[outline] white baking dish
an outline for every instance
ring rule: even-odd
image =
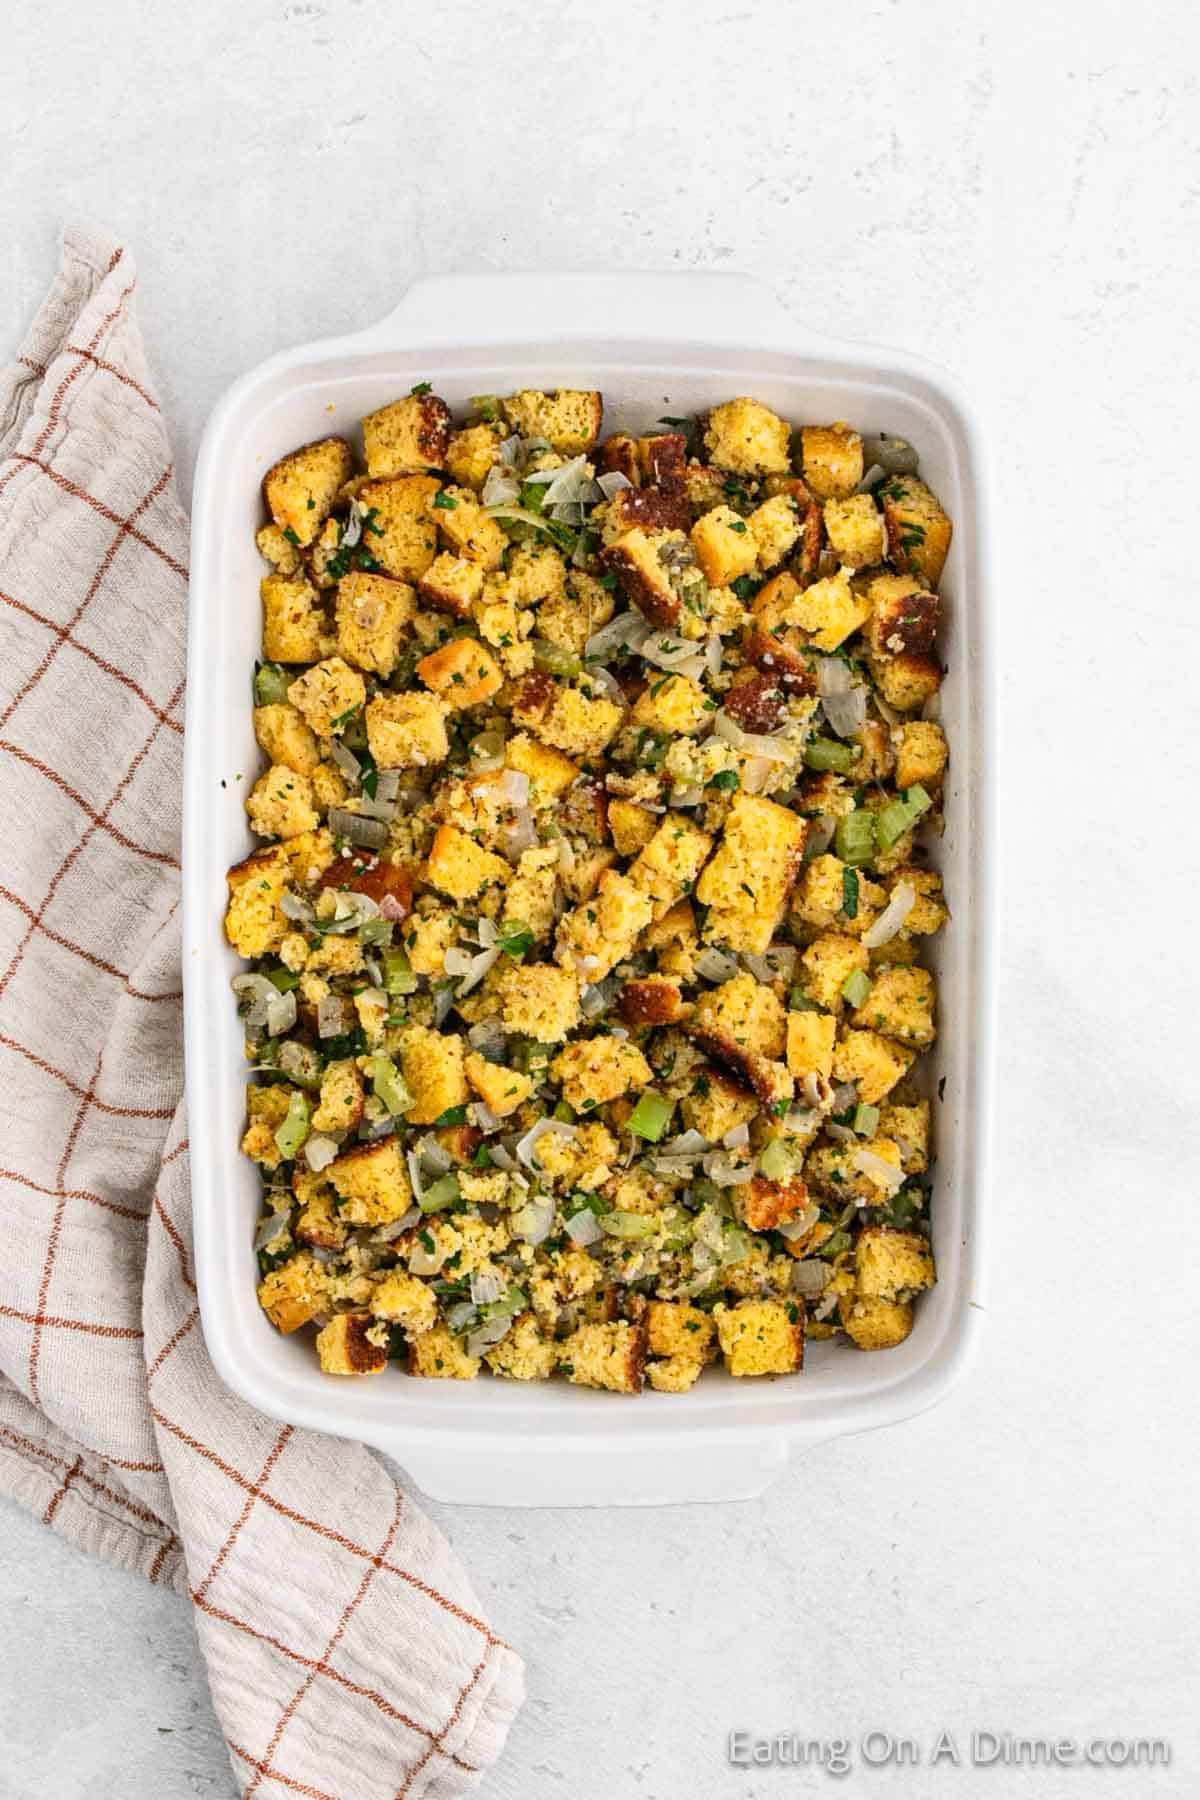
[[[184,832],[186,1050],[197,1271],[205,1335],[222,1379],[257,1407],[286,1421],[367,1441],[394,1455],[429,1494],[444,1501],[533,1506],[710,1500],[758,1494],[801,1447],[904,1418],[938,1401],[962,1372],[977,1327],[987,1141],[992,989],[990,799],[995,771],[984,478],[978,423],[946,377],[901,354],[821,339],[795,323],[765,289],[737,275],[455,276],[416,283],[389,318],[360,333],[282,353],[236,383],[214,411],[202,443],[194,493]],[[622,1397],[555,1384],[420,1382],[397,1370],[354,1383],[321,1376],[309,1341],[279,1337],[256,1304],[252,1241],[259,1186],[257,1170],[239,1155],[246,1078],[229,982],[239,965],[222,937],[226,869],[251,849],[242,802],[259,764],[250,719],[250,676],[260,641],[259,479],[286,449],[333,431],[355,434],[360,416],[426,378],[457,409],[474,393],[563,384],[604,390],[607,428],[635,428],[740,393],[754,394],[794,422],[849,421],[911,437],[956,526],[943,586],[946,609],[944,715],[952,749],[943,866],[954,919],[938,943],[942,1036],[933,1058],[945,1101],[936,1107],[937,1157],[933,1222],[940,1283],[919,1305],[913,1335],[894,1351],[865,1355],[842,1343],[812,1344],[801,1377],[740,1383],[712,1370],[687,1396]]]

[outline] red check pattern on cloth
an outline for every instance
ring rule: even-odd
[[[5,1212],[0,1271],[0,1487],[77,1545],[189,1597],[237,1782],[245,1795],[341,1800],[448,1800],[471,1789],[498,1755],[523,1694],[521,1658],[491,1630],[450,1547],[366,1449],[269,1422],[226,1392],[203,1346],[190,1252],[190,1201],[182,1088],[178,846],[188,524],[174,493],[170,452],[134,318],[135,273],[128,253],[83,231],[67,234],[59,277],[21,355],[0,382],[0,759],[6,846],[0,869],[0,1186]]]

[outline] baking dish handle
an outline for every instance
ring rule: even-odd
[[[518,1452],[498,1441],[488,1450],[476,1442],[459,1446],[396,1439],[375,1444],[395,1460],[431,1500],[452,1504],[523,1508],[546,1507],[641,1506],[751,1499],[761,1494],[783,1471],[795,1446],[795,1437],[757,1432],[728,1442],[640,1443],[608,1438],[524,1441]]]
[[[362,347],[396,348],[428,344],[552,343],[563,338],[608,342],[655,339],[748,341],[794,350],[817,336],[791,318],[768,286],[742,273],[705,271],[605,273],[525,272],[436,276],[415,280],[393,312],[355,338]]]

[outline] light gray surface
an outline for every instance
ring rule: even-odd
[[[505,10],[478,0],[423,11],[299,0],[220,0],[181,12],[114,0],[102,10],[20,0],[8,10],[0,98],[10,140],[0,214],[8,255],[0,286],[0,341],[12,344],[50,276],[59,219],[79,211],[126,233],[142,267],[142,317],[186,470],[207,408],[232,376],[277,347],[371,320],[425,269],[706,265],[758,272],[811,325],[910,347],[949,364],[990,409],[1000,482],[1005,668],[1003,1002],[990,1326],[971,1382],[940,1410],[895,1431],[822,1448],[754,1505],[636,1515],[440,1514],[500,1627],[529,1657],[530,1699],[488,1800],[724,1800],[781,1794],[1176,1796],[1197,1783],[1197,1421],[1195,957],[1185,941],[1197,883],[1194,556],[1190,396],[1197,335],[1196,13],[1188,6],[1095,0],[1045,7],[872,0],[851,10],[755,1]],[[0,1514],[0,1793],[47,1800],[231,1793],[182,1604],[81,1559],[11,1509]],[[1172,1738],[1175,1766],[1155,1773],[938,1768],[923,1776],[857,1767],[847,1779],[727,1769],[723,1733],[738,1726],[827,1737],[881,1727],[929,1742],[937,1729]]]

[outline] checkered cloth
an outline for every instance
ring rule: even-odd
[[[188,523],[173,490],[170,450],[133,315],[135,273],[128,253],[85,232],[68,232],[57,282],[17,362],[0,381],[0,737],[5,851],[0,863],[0,1181],[5,1251],[0,1263],[0,1487],[77,1545],[189,1596],[238,1784],[246,1795],[352,1800],[465,1794],[498,1755],[522,1695],[521,1659],[490,1629],[450,1548],[365,1449],[269,1422],[224,1391],[210,1365],[199,1324],[191,1256],[186,1127],[180,1095],[179,807]]]

